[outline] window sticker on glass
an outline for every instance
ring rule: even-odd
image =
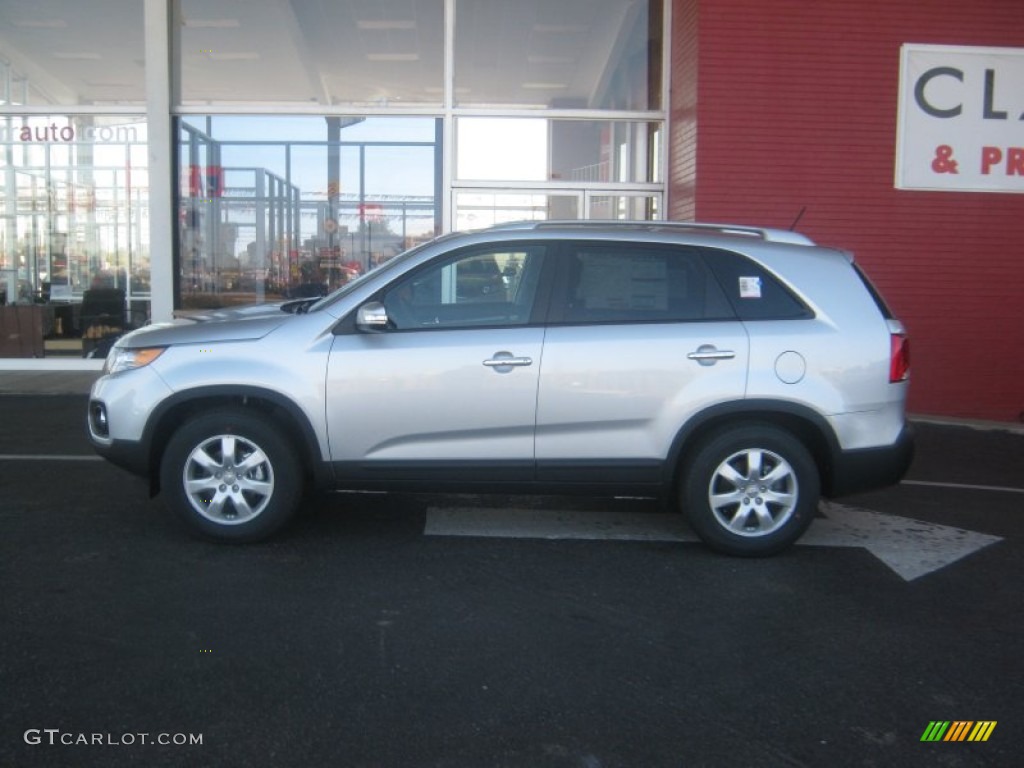
[[[740,298],[752,298],[757,299],[761,298],[761,277],[745,277],[741,276],[739,279],[739,286]]]
[[[625,256],[595,253],[587,253],[580,277],[577,294],[583,298],[587,309],[665,311],[668,305],[667,268],[664,259]]]

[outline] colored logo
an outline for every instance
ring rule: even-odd
[[[920,741],[924,742],[953,741],[961,742],[966,741],[977,742],[988,741],[998,721],[931,721],[922,735]]]

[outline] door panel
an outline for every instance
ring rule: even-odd
[[[336,462],[450,461],[481,462],[505,461],[533,463],[536,396],[544,331],[538,327],[521,327],[356,334],[335,337],[327,375],[328,427],[332,459]]]
[[[698,253],[689,248],[608,242],[569,244],[559,255],[560,272],[554,289],[538,399],[536,450],[540,478],[549,480],[570,479],[581,467],[604,468],[611,478],[625,464],[656,467],[663,461],[679,428],[696,412],[712,404],[744,397],[749,353],[748,335]]]
[[[536,454],[539,461],[630,459],[659,461],[665,457],[678,429],[693,413],[724,399],[738,399],[744,395],[749,344],[742,323],[736,322],[574,326],[550,328],[545,341],[543,372],[538,401]],[[707,346],[732,355],[708,365],[687,356]]]
[[[545,261],[544,245],[505,243],[489,247],[472,247],[442,257],[395,280],[377,296],[388,320],[388,330],[340,335],[334,341],[328,369],[327,390],[329,440],[333,462],[370,468],[388,466],[394,475],[396,463],[416,473],[429,466],[442,471],[464,471],[470,465],[489,466],[506,479],[533,479],[536,402],[544,329],[534,318]]]

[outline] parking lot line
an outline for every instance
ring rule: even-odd
[[[101,461],[104,459],[97,455],[71,455],[49,454],[0,454],[0,461]]]
[[[1016,488],[1010,487],[972,484],[952,483],[908,480],[903,480],[900,484],[905,485],[959,489],[978,490],[1024,494],[1024,488]]]

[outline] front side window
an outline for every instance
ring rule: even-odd
[[[540,246],[504,246],[485,250],[474,249],[430,266],[404,279],[386,291],[383,300],[391,326],[396,330],[524,325],[530,322],[540,277],[544,249]]]
[[[555,322],[574,323],[624,323],[698,321],[733,318],[732,311],[715,280],[706,268],[696,251],[678,248],[617,243],[608,245],[581,245],[568,255],[553,311]]]

